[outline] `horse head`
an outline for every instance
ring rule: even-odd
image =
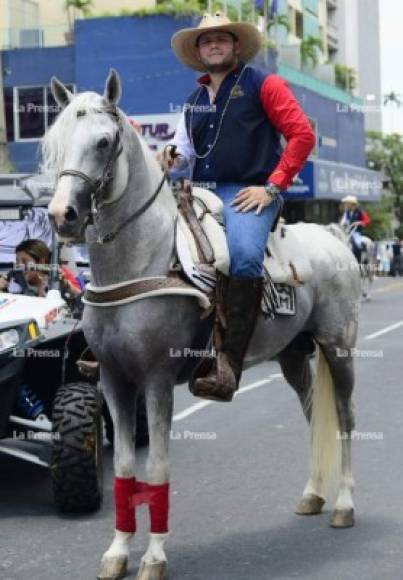
[[[85,229],[99,208],[116,200],[123,194],[128,182],[129,165],[123,142],[124,131],[128,128],[128,133],[134,134],[125,116],[117,107],[121,93],[121,84],[117,71],[111,70],[105,84],[105,90],[102,96],[94,92],[86,92],[74,95],[54,76],[51,83],[52,92],[56,101],[62,109],[58,117],[43,139],[42,148],[43,159],[42,168],[44,172],[53,175],[55,182],[55,194],[49,206],[49,214],[59,235],[74,242],[83,239]]]

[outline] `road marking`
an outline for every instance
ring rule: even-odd
[[[184,410],[174,415],[173,420],[175,422],[182,420],[212,404],[218,404],[214,401],[205,400],[207,401],[201,401],[192,405]],[[270,375],[267,379],[260,380],[240,388],[238,392],[235,395],[235,397],[245,393],[253,390],[269,383],[276,379],[281,378],[284,376],[280,373]]]
[[[403,283],[401,282],[398,283],[390,284],[381,288],[376,289],[372,291],[372,293],[376,293],[387,292],[391,290],[399,289],[403,288]]]
[[[390,332],[402,326],[403,326],[403,319],[402,321],[386,327],[374,333],[368,335],[364,337],[365,340],[369,340]]]

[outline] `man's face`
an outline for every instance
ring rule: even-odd
[[[239,53],[239,43],[230,33],[224,32],[206,32],[199,37],[197,47],[200,60],[206,68],[208,72],[212,73],[217,72],[224,72],[234,67],[237,62]]]

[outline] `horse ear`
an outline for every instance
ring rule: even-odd
[[[121,83],[119,75],[115,69],[110,69],[108,77],[105,84],[104,98],[109,104],[113,105],[117,105],[120,99],[121,95]]]
[[[54,75],[51,80],[51,90],[56,102],[60,107],[64,108],[70,103],[73,98],[73,94],[66,88],[64,84],[59,81]]]

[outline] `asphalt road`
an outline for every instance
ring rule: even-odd
[[[331,507],[326,505],[322,516],[298,517],[293,512],[307,478],[308,432],[295,394],[279,375],[279,366],[274,362],[255,367],[244,374],[242,387],[250,386],[230,404],[211,404],[201,408],[191,407],[197,403],[184,386],[177,387],[171,447],[172,483],[171,534],[167,547],[171,580],[287,580],[297,578],[308,580],[403,580],[403,463],[402,458],[403,436],[403,279],[376,280],[372,301],[363,304],[361,322],[355,403],[358,433],[371,433],[372,439],[355,440],[353,448],[353,464],[355,480],[356,527],[348,530],[335,530],[328,527]],[[112,494],[112,449],[105,446],[105,498],[102,510],[94,515],[82,517],[61,517],[54,511],[49,474],[45,469],[0,455],[0,580],[91,580],[95,578],[100,558],[112,539],[113,525]],[[128,578],[134,579],[140,558],[147,545],[146,509],[142,507],[138,518],[140,531],[133,545]],[[146,451],[138,455],[138,475],[143,475]],[[396,326],[381,335],[370,336],[392,325]]]

